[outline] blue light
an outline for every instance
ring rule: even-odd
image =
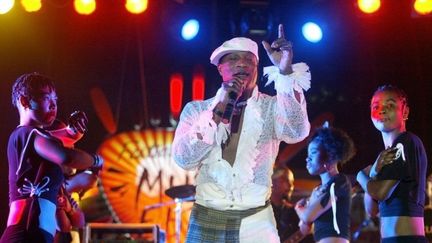
[[[190,19],[183,25],[181,33],[182,37],[186,40],[190,40],[194,38],[198,33],[199,29],[199,23],[198,21],[194,19]]]
[[[312,22],[307,22],[307,23],[303,25],[302,30],[303,35],[307,41],[315,43],[318,42],[322,39],[322,31],[320,27],[316,24]]]

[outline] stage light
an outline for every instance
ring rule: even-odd
[[[0,14],[4,14],[10,11],[14,5],[14,0],[0,0]]]
[[[77,13],[81,14],[82,15],[88,15],[94,12],[96,8],[96,4],[95,0],[75,0],[74,3],[74,7]]]
[[[359,9],[363,12],[369,14],[371,14],[375,12],[379,9],[381,5],[381,1],[379,0],[359,0],[357,1]]]
[[[421,16],[424,16],[429,14],[432,13],[432,0],[415,0],[413,8],[414,8],[415,13]]]
[[[248,9],[243,12],[240,22],[240,29],[241,35],[246,36],[258,36],[266,38],[271,31],[272,27],[273,27],[272,16],[268,10],[269,9],[265,9],[254,8]]]
[[[174,118],[178,118],[179,115],[182,107],[183,87],[183,76],[179,73],[175,73],[171,75],[170,80],[170,106],[171,112]]]
[[[126,8],[130,13],[137,14],[143,13],[147,8],[148,4],[148,0],[127,0],[125,6]]]
[[[193,75],[192,86],[192,100],[204,100],[205,80],[204,70],[203,66],[199,65],[197,65],[194,69]]]
[[[35,12],[40,10],[42,6],[41,1],[42,0],[21,0],[21,3],[26,12]]]
[[[198,34],[199,30],[199,23],[198,21],[194,19],[190,19],[183,25],[182,29],[181,34],[184,40],[190,40],[192,39]]]
[[[316,24],[312,22],[308,22],[302,26],[302,33],[306,40],[307,40],[314,43],[319,42],[322,38],[323,33],[322,32],[321,28]]]
[[[240,0],[238,5],[234,4],[229,8],[230,10],[229,14],[230,18],[229,26],[231,30],[231,35],[238,36],[248,37],[253,39],[259,42],[262,40],[268,39],[272,33],[273,27],[274,26],[273,19],[273,13],[271,10],[271,5],[269,0]]]

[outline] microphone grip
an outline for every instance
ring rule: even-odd
[[[225,107],[225,110],[222,116],[222,121],[224,124],[228,124],[231,120],[236,102],[237,97],[237,93],[233,92],[230,92],[228,95],[228,102]]]

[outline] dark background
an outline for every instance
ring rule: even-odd
[[[238,26],[240,15],[249,8],[240,1],[209,0],[205,1],[177,1],[171,0],[149,1],[148,9],[141,15],[133,15],[124,10],[123,1],[111,0],[97,1],[97,10],[90,16],[76,15],[71,1],[63,0],[46,1],[41,11],[34,13],[25,13],[18,4],[8,13],[0,16],[0,136],[0,188],[0,229],[4,228],[8,212],[6,144],[10,133],[18,123],[18,114],[11,104],[10,91],[14,80],[23,73],[37,71],[53,78],[56,83],[59,100],[59,117],[66,117],[73,111],[78,109],[86,112],[90,120],[88,135],[77,146],[89,151],[95,151],[105,138],[109,135],[96,115],[89,94],[91,88],[98,87],[106,94],[118,126],[117,132],[150,127],[150,119],[160,119],[160,127],[171,126],[169,119],[169,76],[176,71],[182,73],[185,79],[183,104],[191,99],[191,86],[192,72],[198,64],[205,69],[206,85],[206,98],[211,97],[220,85],[220,80],[215,67],[208,62],[211,52],[225,40],[240,34]],[[380,11],[370,16],[362,15],[357,8],[354,0],[269,0],[266,9],[271,14],[273,25],[265,39],[271,41],[277,37],[277,23],[284,23],[286,38],[294,42],[295,62],[306,62],[310,67],[312,74],[312,88],[306,93],[309,115],[311,121],[323,112],[331,112],[335,118],[333,125],[344,129],[354,138],[359,154],[341,170],[351,175],[372,161],[383,146],[380,135],[371,124],[369,113],[369,99],[377,86],[386,83],[394,83],[407,91],[411,108],[407,129],[421,136],[427,151],[432,151],[431,121],[432,37],[432,17],[412,17],[411,0],[383,0]],[[201,21],[201,29],[197,38],[189,42],[181,40],[177,32],[183,19],[192,15]],[[313,20],[322,25],[324,36],[319,44],[306,43],[301,34],[301,25],[307,20]],[[305,150],[286,163],[299,175],[304,174]],[[260,70],[271,63],[260,45]],[[274,94],[272,87],[264,89],[262,80],[259,85],[265,93]]]

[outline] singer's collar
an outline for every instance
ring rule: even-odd
[[[252,93],[251,98],[254,98],[255,101],[259,100],[258,99],[258,92],[259,94],[258,90],[258,86],[256,85]]]
[[[253,98],[256,102],[258,99],[258,94],[259,94],[258,90],[258,86],[256,84],[252,92],[250,97],[246,100],[241,100],[240,102],[240,100],[236,103],[241,103],[246,102],[250,99]]]

